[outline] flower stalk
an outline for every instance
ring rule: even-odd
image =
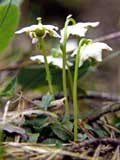
[[[67,66],[66,61],[67,61],[66,58],[66,51],[67,37],[68,39],[67,32],[67,27],[71,21],[74,25],[75,22],[73,18],[70,17],[72,16],[68,16],[65,23],[64,30],[63,42],[61,44],[61,48],[63,55],[63,67],[62,71],[63,85],[63,89],[65,100],[65,108],[66,118],[69,119],[70,117],[70,113],[68,99],[67,91],[67,87],[66,72],[66,64]]]
[[[79,43],[78,50],[77,48],[77,53],[75,61],[75,67],[74,74],[73,89],[73,103],[74,117],[74,141],[77,141],[78,139],[78,105],[77,96],[78,98],[77,93],[77,87],[78,73],[79,66],[80,56],[80,50],[83,44],[84,39],[82,39]]]
[[[44,40],[42,37],[40,40],[40,48],[42,52],[44,59],[46,72],[46,76],[48,83],[49,87],[49,91],[52,96],[54,97],[54,92],[52,84],[51,76],[49,67],[49,63],[47,61],[47,57],[46,50],[44,46]]]

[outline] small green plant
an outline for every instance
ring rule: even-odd
[[[59,38],[60,36],[58,35],[56,31],[58,28],[56,26],[50,25],[43,25],[41,19],[42,18],[37,18],[38,22],[38,24],[37,25],[33,25],[29,27],[26,27],[16,32],[16,34],[20,34],[25,32],[28,33],[28,34],[31,38],[32,39],[32,43],[36,45],[36,49],[41,50],[43,55],[44,63],[45,63],[46,73],[47,77],[46,77],[49,85],[49,89],[50,95],[51,93],[54,97],[54,93],[52,83],[51,76],[50,72],[49,65],[47,58],[47,54],[46,52],[44,39],[47,33],[48,34],[51,36]]]
[[[37,19],[39,24],[26,27],[17,31],[16,30],[16,34],[20,34],[25,32],[29,35],[32,40],[32,43],[36,45],[36,48],[42,51],[42,55],[39,55],[30,57],[31,60],[37,60],[40,62],[45,64],[46,72],[47,79],[49,87],[49,93],[54,97],[55,93],[54,92],[49,64],[51,64],[58,67],[62,69],[63,91],[65,99],[65,113],[67,122],[70,118],[70,111],[68,97],[68,92],[69,88],[68,83],[67,81],[69,78],[70,84],[70,88],[72,93],[74,116],[74,141],[77,141],[78,137],[78,98],[77,85],[79,72],[84,70],[84,64],[89,61],[89,66],[91,66],[97,64],[97,63],[102,61],[102,51],[103,49],[108,50],[113,50],[107,44],[100,42],[95,42],[91,39],[86,38],[86,32],[87,32],[89,28],[98,26],[100,22],[75,23],[77,22],[71,17],[73,16],[69,15],[66,19],[66,21],[63,29],[60,30],[60,34],[57,33],[58,27],[51,25],[43,25],[40,18]],[[45,38],[47,34],[50,36],[55,37],[61,39],[58,42],[59,49],[55,49],[61,54],[52,55],[48,55],[46,52],[45,45]],[[70,46],[69,42],[70,36],[75,37],[74,42],[76,42],[73,48],[70,51]],[[72,54],[68,54],[68,48],[71,53]],[[67,80],[67,74],[68,78]]]

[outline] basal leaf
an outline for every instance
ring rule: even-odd
[[[0,54],[2,54],[4,50],[5,50],[12,39],[13,39],[14,33],[17,27],[19,20],[19,10],[17,6],[13,4],[10,7],[4,20],[0,27]],[[6,10],[7,9],[9,4],[0,4],[0,23],[3,19],[4,14],[5,16]]]
[[[81,142],[87,139],[87,137],[86,133],[82,134],[83,133],[79,133],[78,136],[79,141]]]
[[[38,138],[40,134],[38,133],[30,133],[28,134],[29,138],[28,142],[33,143],[37,143]]]
[[[48,83],[46,79],[46,73],[45,69],[43,65],[37,65],[35,66],[28,66],[21,69],[20,70],[17,77],[18,78],[18,82],[22,87],[23,90],[35,89],[36,88],[47,86],[47,92],[48,90]],[[60,69],[56,69],[55,67],[50,67],[50,71],[52,76],[52,81],[53,85],[57,86],[60,89],[62,86],[62,77],[61,73],[62,73]]]
[[[52,138],[48,138],[43,141],[41,142],[44,144],[62,144],[62,141],[58,140],[60,139]]]
[[[36,132],[40,132],[41,128],[47,123],[48,123],[48,117],[44,115],[39,115],[39,116],[32,119],[29,119],[25,121],[24,126],[24,127],[31,128]]]
[[[1,85],[0,92],[0,96],[9,97],[13,96],[15,94],[16,90],[16,78],[14,78],[4,83],[2,87]]]
[[[68,141],[72,139],[73,137],[73,135],[65,128],[59,123],[54,123],[51,127],[53,132],[54,132],[55,135],[57,135],[57,137],[64,141]]]
[[[42,97],[42,101],[38,101],[37,104],[39,106],[41,107],[39,108],[47,109],[48,108],[50,104],[53,99],[53,96],[52,96],[48,94],[47,94]]]

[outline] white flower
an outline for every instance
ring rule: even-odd
[[[79,66],[81,66],[84,62],[85,61],[90,58],[94,58],[96,61],[101,62],[102,60],[102,50],[107,50],[112,51],[112,48],[105,43],[99,42],[94,42],[92,43],[92,42],[87,45],[85,45],[81,48],[80,53],[80,59]],[[77,49],[76,49],[71,56],[73,56],[77,54]]]
[[[86,33],[90,26],[91,27],[95,27],[99,25],[99,22],[87,22],[85,23],[78,23],[73,25],[67,26],[67,38],[71,35],[76,35],[80,37],[84,37]],[[62,43],[64,38],[64,28],[63,28],[60,33],[61,33],[61,38],[60,42]]]
[[[59,57],[47,56],[47,61],[49,65],[50,63],[56,66],[57,66],[62,69],[63,67],[63,61],[61,57]],[[29,58],[33,61],[37,60],[41,62],[42,63],[44,63],[44,59],[43,55],[36,55],[38,56],[33,56]],[[74,65],[68,61],[67,60],[67,65],[70,66]],[[68,68],[66,65],[66,70]]]
[[[75,39],[71,39],[67,41],[66,48],[66,52],[71,52],[77,48],[77,41]]]
[[[60,35],[55,31],[58,30],[58,27],[51,25],[43,25],[40,23],[36,25],[30,25],[32,26],[25,27],[15,32],[16,34],[20,34],[25,32],[29,34],[30,38],[32,39],[32,43],[37,43],[40,36],[41,37],[45,37],[47,33],[48,34],[51,36],[60,38]]]

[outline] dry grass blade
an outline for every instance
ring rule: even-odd
[[[115,151],[111,160],[119,160],[120,158],[119,150],[119,146],[118,145]]]
[[[103,124],[105,125],[109,128],[116,132],[119,132],[119,129],[115,128],[115,127],[108,124]]]
[[[5,106],[3,115],[2,120],[3,125],[4,124],[6,120],[8,109],[9,109],[10,101],[7,101],[6,105]]]
[[[40,114],[44,114],[49,116],[53,118],[57,118],[57,115],[48,111],[45,111],[37,109],[36,110],[28,109],[29,110],[25,110],[20,112],[21,111],[17,112],[19,111],[7,112],[5,122],[4,123],[6,124],[11,122],[15,122],[17,118],[18,121],[18,119],[21,115],[24,116],[29,115],[27,116],[34,114],[39,115]],[[0,117],[0,122],[2,125],[2,120]]]
[[[19,143],[9,142],[5,142],[3,143],[6,149],[6,153],[9,155],[10,154],[12,154],[16,156],[20,154],[22,157],[22,152],[24,156],[25,152],[26,153],[33,157],[32,159],[36,160],[42,156],[43,157],[45,157],[49,155],[48,159],[45,160],[52,160],[55,156],[59,155],[63,156],[67,155],[68,156],[77,158],[85,160],[92,160],[92,157],[85,155],[81,154],[68,151],[62,150],[63,149],[58,149],[54,147],[45,145],[34,144],[26,143]]]
[[[62,150],[57,149],[59,150],[54,151],[54,153],[50,153],[52,154],[45,160],[51,160],[56,157],[56,155]]]
[[[93,156],[92,160],[98,160],[99,158],[100,152],[102,145],[99,145],[95,151],[94,155]]]

